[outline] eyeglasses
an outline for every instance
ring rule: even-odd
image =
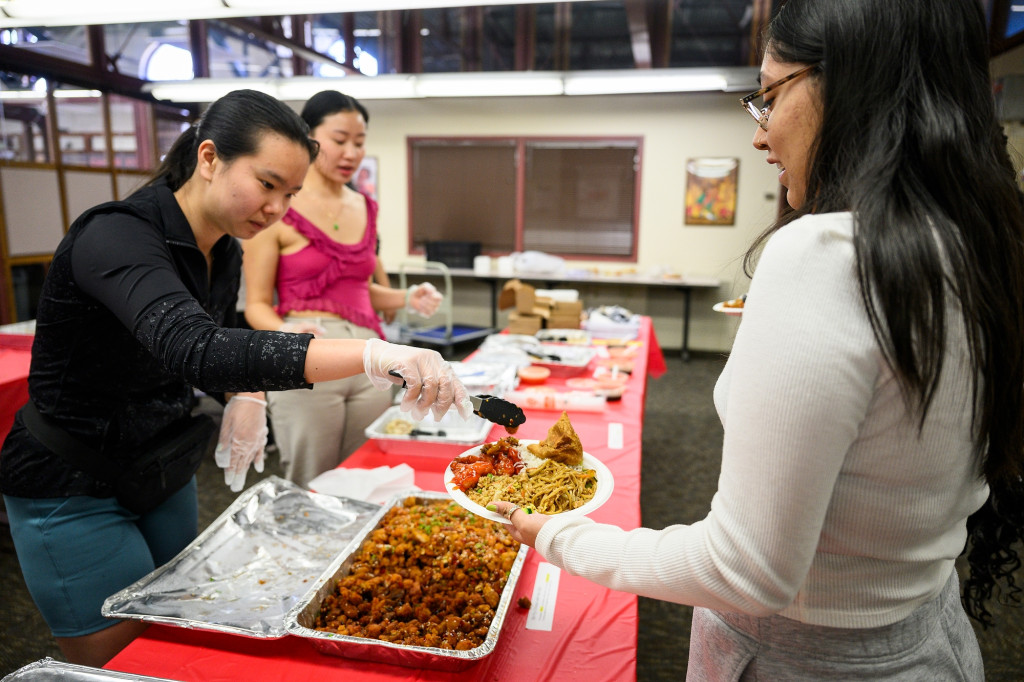
[[[768,131],[767,124],[770,105],[759,108],[753,101],[762,97],[770,91],[788,82],[807,74],[818,65],[816,63],[802,68],[752,93],[747,95],[740,100],[741,105],[754,119],[763,130]]]

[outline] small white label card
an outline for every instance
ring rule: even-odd
[[[623,423],[608,423],[608,449],[621,449],[624,447],[623,440]]]
[[[530,608],[525,627],[534,630],[551,631],[553,626],[554,610],[557,597],[560,572],[560,568],[545,562],[541,562],[538,567]]]

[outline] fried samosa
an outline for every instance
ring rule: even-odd
[[[572,466],[578,466],[582,464],[583,449],[579,438],[570,423],[567,413],[563,412],[560,418],[549,430],[546,438],[538,443],[527,445],[528,451],[535,456]]]

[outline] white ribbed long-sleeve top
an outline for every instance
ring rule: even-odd
[[[956,307],[949,306],[950,329],[944,370],[923,430],[909,410],[872,334],[856,278],[850,213],[805,216],[774,233],[761,255],[729,360],[715,388],[715,403],[724,427],[722,470],[707,518],[693,524],[627,531],[581,518],[553,517],[541,530],[535,547],[551,564],[605,586],[663,600],[761,616],[776,613],[802,622],[835,627],[874,627],[897,622],[941,590],[966,542],[966,518],[984,503],[988,491],[973,461],[971,387],[964,335]],[[687,480],[672,481],[680,497],[687,495]],[[644,457],[677,457],[675,452],[644,452]]]

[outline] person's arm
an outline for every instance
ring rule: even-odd
[[[242,242],[246,298],[245,305],[245,319],[253,329],[278,330],[284,321],[273,307],[275,283],[280,254],[278,235],[279,224],[266,229],[252,238]]]
[[[162,234],[143,219],[123,214],[106,214],[95,217],[76,239],[71,256],[73,278],[80,288],[113,314],[166,369],[190,385],[206,392],[252,392],[308,387],[303,375],[306,347],[312,336],[220,327],[205,311],[181,279]]]
[[[410,286],[407,290],[386,288],[372,282],[368,285],[371,302],[375,310],[396,310],[406,305],[409,310],[428,318],[435,313],[443,300],[443,297],[432,284],[426,282]]]
[[[382,260],[377,255],[375,271],[372,278],[372,282],[384,287],[391,287],[390,279],[386,269],[383,264]]]
[[[369,287],[369,293],[371,304],[375,310],[387,312],[393,312],[405,306],[406,302],[407,291],[380,284],[375,281],[371,280]]]
[[[798,220],[777,233],[766,246],[753,281],[733,350],[716,392],[726,390],[719,405],[725,430],[719,487],[707,518],[689,525],[674,525],[659,531],[648,529],[625,530],[573,517],[538,518],[518,513],[513,518],[527,539],[534,533],[538,551],[554,565],[609,587],[674,602],[761,615],[776,613],[790,604],[803,584],[814,558],[839,474],[873,397],[880,369],[873,335],[864,313],[853,267],[852,242],[825,232],[808,234]],[[680,495],[685,495],[685,480],[679,480]],[[856,524],[856,513],[847,522]]]
[[[376,267],[371,281],[371,285],[375,284],[384,287],[390,288],[390,278],[378,254],[376,261]],[[379,309],[375,308],[382,316],[385,322],[389,324],[395,320],[397,309]],[[378,252],[379,250],[379,238],[378,240]]]

